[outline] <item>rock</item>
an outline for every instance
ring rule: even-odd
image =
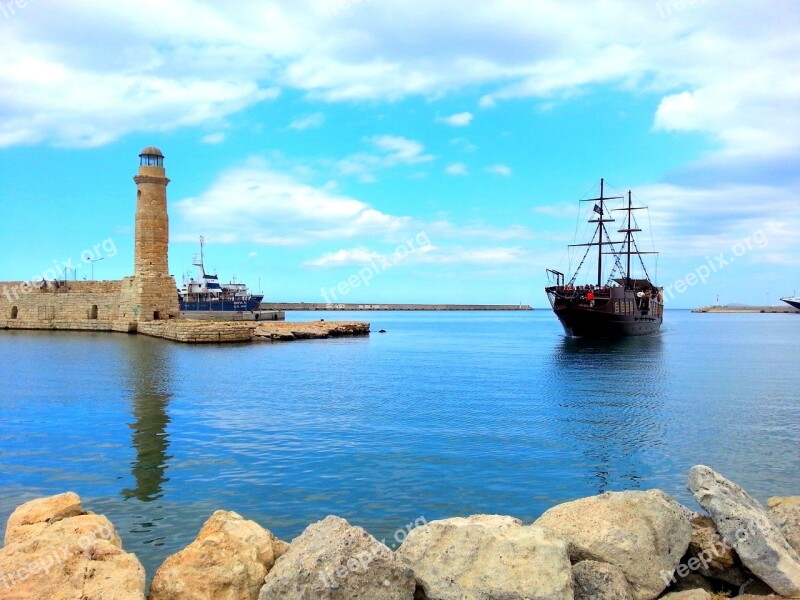
[[[392,551],[361,528],[352,526],[346,520],[333,516],[329,517],[308,527],[299,537],[293,540],[285,554],[279,559],[266,577],[258,600],[413,600],[415,585],[413,573],[403,566]]]
[[[661,573],[671,573],[679,563],[689,544],[691,537],[691,527],[680,505],[662,490],[610,492],[593,497],[580,499],[551,508],[534,523],[568,542],[570,558],[574,563],[585,560],[592,560],[615,565],[623,572],[636,600],[653,600],[666,588],[668,581]]]
[[[683,565],[679,566],[676,572],[679,586],[684,585],[686,580],[697,574],[710,579],[721,581],[736,587],[740,586],[752,578],[752,574],[744,568],[732,548],[724,542],[711,518],[707,516],[697,514],[690,522],[692,526],[692,538],[687,555],[684,559]],[[688,584],[691,589],[702,586]]]
[[[696,500],[710,515],[724,540],[733,547],[743,564],[779,594],[789,597],[800,597],[800,557],[788,543],[761,505],[738,486],[706,466],[693,466],[689,473],[688,488],[693,494]]]
[[[274,539],[271,533],[252,521],[246,520],[235,512],[217,511],[206,522],[193,542],[181,551],[167,558],[157,571],[151,585],[149,600],[250,600],[256,598],[267,574],[275,562]]]
[[[712,519],[707,516],[699,515],[690,521],[692,528],[692,535],[689,547],[689,553],[703,563],[711,571],[720,572],[733,567],[737,562],[735,553],[728,545],[724,543]]]
[[[688,591],[698,589],[702,589],[712,594],[714,590],[710,581],[703,576],[697,573],[691,572],[685,576],[677,579],[676,583],[669,588],[669,593]]]
[[[574,600],[630,600],[633,596],[629,585],[624,574],[618,567],[605,563],[590,560],[586,560],[575,564],[572,568],[574,587]]]
[[[789,545],[800,555],[800,496],[792,497],[773,497],[768,499],[769,515],[774,523],[778,526]]]
[[[41,526],[36,534],[29,530],[19,538],[12,531],[12,541],[0,550],[0,597],[16,600],[98,600],[109,598],[116,600],[144,600],[145,571],[136,557],[125,552],[111,522],[105,516],[90,514],[63,517],[53,523],[37,522]],[[48,510],[41,507],[69,507],[65,513],[75,512],[75,498],[44,499],[50,502],[35,501],[37,505],[20,507],[21,514],[46,515]],[[66,514],[59,509],[52,514],[56,516]],[[31,527],[36,522],[21,527]]]
[[[661,597],[661,600],[711,600],[712,596],[709,592],[703,589],[698,588],[694,589],[669,593]]]
[[[519,519],[514,517],[502,515],[492,515],[480,514],[467,517],[457,517],[437,522],[446,522],[451,525],[458,526],[479,525],[492,528],[513,527],[518,527],[523,526],[523,522]]]
[[[57,495],[33,500],[19,506],[8,519],[4,542],[7,545],[14,542],[19,542],[41,533],[48,525],[67,518],[84,514],[79,496],[71,491]]]
[[[275,538],[273,542],[273,551],[275,559],[276,560],[285,554],[288,549],[290,544],[284,541]]]
[[[766,596],[777,597],[772,589],[766,584],[758,579],[750,577],[752,578],[740,586],[738,592],[740,596],[749,596],[762,598]]]
[[[474,600],[494,598],[509,600],[538,599],[571,600],[573,596],[571,568],[565,543],[537,527],[524,527],[519,520],[510,517],[478,515],[467,518],[457,518],[431,522],[411,531],[397,552],[397,557],[414,572],[422,597],[431,600]]]

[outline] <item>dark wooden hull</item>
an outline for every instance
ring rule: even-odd
[[[554,309],[555,313],[564,329],[565,333],[570,336],[579,337],[604,338],[623,337],[654,334],[659,331],[662,321],[662,317],[650,316],[621,315],[587,308],[566,306]]]
[[[589,289],[585,287],[579,288],[556,286],[545,288],[554,312],[568,336],[592,338],[614,338],[655,334],[659,331],[663,318],[662,290],[648,285],[630,289],[619,286]],[[595,295],[590,298],[590,293]]]

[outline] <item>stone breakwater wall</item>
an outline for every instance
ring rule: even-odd
[[[47,282],[46,288],[30,282],[0,282],[0,327],[27,329],[104,329],[110,330],[110,326],[99,324],[113,322],[119,318],[123,280],[113,281],[73,281],[61,282],[57,288],[53,282]],[[72,327],[65,326],[66,323],[73,323]]]
[[[213,343],[265,341],[269,342],[290,341],[304,339],[324,339],[335,337],[369,335],[370,324],[363,322],[256,322],[209,322],[189,320],[170,320],[168,321],[154,321],[137,324],[137,331],[143,334],[185,343]]]
[[[297,311],[516,311],[520,310],[529,311],[534,310],[530,305],[514,305],[472,304],[467,305],[447,304],[374,304],[352,303],[305,303],[301,302],[291,303],[262,302],[261,310]]]
[[[612,492],[559,504],[528,525],[510,516],[480,515],[427,522],[423,516],[399,528],[393,539],[401,545],[393,550],[361,528],[333,515],[309,526],[290,543],[277,539],[268,529],[233,512],[218,511],[211,515],[192,543],[164,561],[145,590],[145,573],[137,557],[125,551],[121,539],[108,519],[84,510],[80,498],[72,492],[30,501],[17,508],[8,520],[4,546],[0,551],[0,598],[27,599],[210,600],[641,600],[709,600],[735,596],[747,600],[800,596],[800,497],[772,497],[766,509],[734,483],[704,465],[691,468],[687,485],[704,514],[686,508],[661,490]]]
[[[164,318],[157,320],[146,320],[139,309],[141,298],[146,297],[151,305],[167,305],[163,292],[156,290],[152,299],[138,288],[148,288],[149,282],[130,277],[122,280],[108,281],[76,281],[62,282],[57,286],[51,281],[45,286],[33,285],[28,282],[0,282],[0,329],[78,331],[110,331],[126,333],[138,333],[184,343],[219,343],[265,341],[288,341],[300,339],[321,339],[340,336],[365,335],[369,333],[369,324],[361,322],[319,322],[301,323],[243,321],[199,321],[186,319]],[[159,289],[170,286],[160,284]]]

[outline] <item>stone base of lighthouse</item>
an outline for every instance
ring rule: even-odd
[[[127,277],[122,280],[119,319],[125,322],[137,322],[176,318],[180,315],[176,283],[174,277],[167,275],[153,275],[149,276],[137,276]]]

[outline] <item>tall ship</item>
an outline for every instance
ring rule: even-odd
[[[588,243],[570,245],[570,247],[587,247],[579,266],[567,281],[565,274],[553,269],[547,269],[550,284],[545,289],[552,308],[568,336],[593,338],[637,336],[658,333],[663,319],[663,288],[653,283],[641,255],[658,253],[641,251],[633,234],[643,231],[637,225],[634,213],[647,207],[633,205],[630,190],[626,196],[605,196],[605,181],[600,179],[600,196],[580,201],[594,203],[592,215],[588,222],[594,226],[594,235]],[[579,282],[578,277],[582,268],[587,262],[592,263],[591,257],[596,259],[596,280]],[[615,232],[623,239],[613,240],[605,224],[617,222],[611,215],[616,212],[623,212],[622,227]],[[613,266],[604,281],[604,256],[613,256]],[[620,208],[608,208],[609,202],[623,200]],[[632,266],[640,267],[641,273],[634,276]]]
[[[259,308],[264,296],[251,294],[245,284],[233,282],[221,285],[217,275],[207,273],[204,266],[204,251],[205,239],[200,237],[200,253],[193,259],[193,264],[198,270],[197,278],[188,278],[184,276],[182,285],[178,291],[180,311],[185,312],[251,312]]]
[[[800,296],[795,296],[793,297],[781,298],[781,302],[782,301],[788,304],[796,309],[800,310]]]

